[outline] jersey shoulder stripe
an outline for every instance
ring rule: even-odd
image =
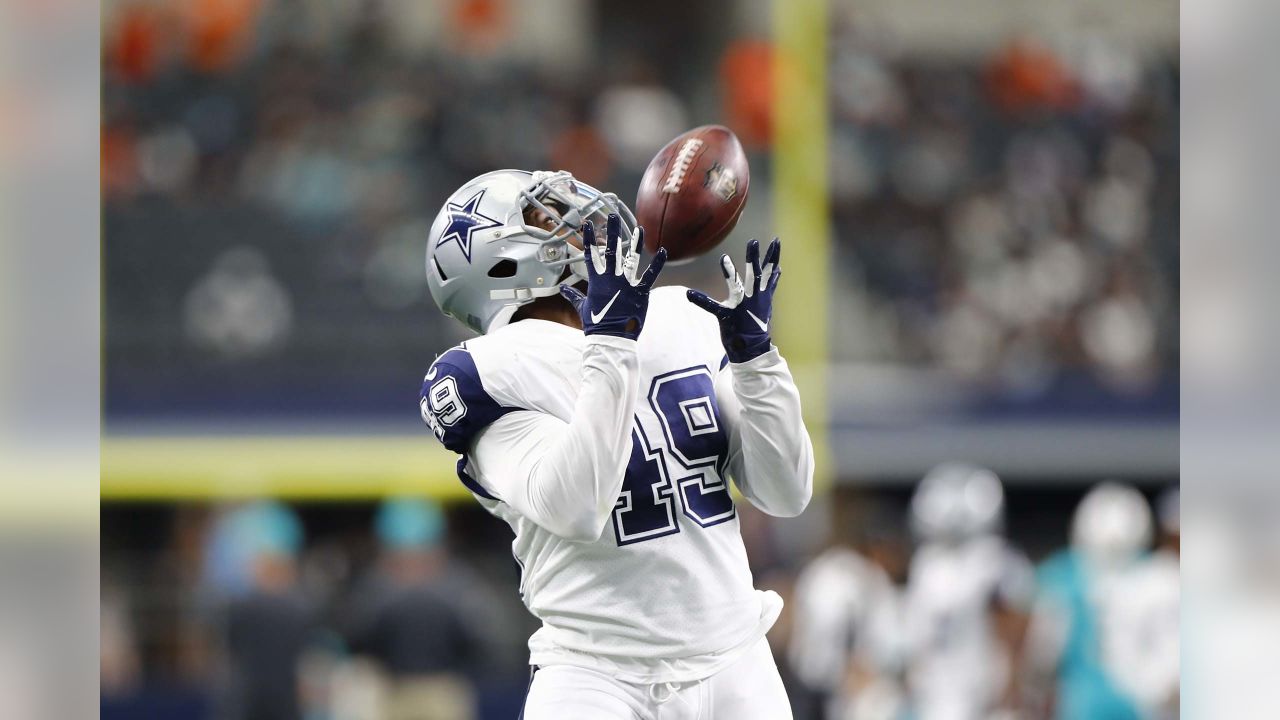
[[[467,467],[467,458],[464,456],[458,460],[456,467],[456,472],[459,479],[467,489],[476,495],[491,500],[497,500],[499,499],[487,491],[471,474]]]
[[[521,409],[503,406],[494,400],[485,389],[471,353],[463,345],[449,350],[437,358],[424,378],[420,394],[420,409],[422,418],[445,447],[459,454],[465,454],[476,435],[505,414]]]

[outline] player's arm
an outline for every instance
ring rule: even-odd
[[[997,640],[1003,649],[1010,668],[998,700],[999,707],[1018,712],[1026,701],[1026,690],[1030,683],[1026,660],[1027,634],[1036,592],[1035,568],[1020,552],[1010,547],[1002,548],[1000,570],[988,610]]]
[[[745,286],[727,255],[721,258],[721,267],[729,287],[729,299],[720,303],[695,290],[688,290],[688,300],[717,317],[729,366],[717,379],[717,398],[729,438],[729,473],[745,496],[765,513],[789,518],[802,512],[811,498],[814,463],[812,444],[802,418],[799,393],[786,362],[772,344],[768,330],[772,301],[780,276],[780,243],[776,238],[770,245],[761,266],[758,241],[748,243]]]
[[[1063,581],[1071,576],[1064,572],[1069,561],[1062,554],[1048,560],[1037,571],[1035,596],[1032,603],[1022,650],[1020,656],[1024,667],[1019,671],[1024,692],[1031,703],[1031,709],[1035,717],[1056,717],[1059,698],[1057,677],[1066,654],[1071,627],[1073,599]]]
[[[580,312],[587,341],[582,360],[583,377],[572,417],[568,422],[544,413],[518,410],[495,414],[450,448],[469,456],[469,468],[481,492],[506,503],[547,530],[568,539],[586,541],[598,538],[616,503],[630,455],[630,433],[638,389],[639,364],[635,345],[646,315],[649,291],[666,258],[661,250],[639,281],[634,278],[636,236],[631,248],[621,248],[619,219],[610,215],[606,248],[598,246],[589,223],[583,234],[588,256],[588,291],[585,296],[566,286],[561,290]]]
[[[634,341],[608,337],[591,337],[583,354],[583,382],[569,423],[549,414],[529,411],[514,412],[496,421],[478,435],[468,456],[477,481],[489,492],[549,532],[573,541],[593,541],[600,536],[620,493],[631,448],[631,424],[638,392],[638,359]]]
[[[728,472],[745,496],[760,509],[774,516],[791,517],[804,511],[812,495],[813,459],[812,445],[801,415],[799,394],[785,361],[774,347],[767,353],[744,363],[731,363],[716,379],[716,392],[722,418],[729,440]]]

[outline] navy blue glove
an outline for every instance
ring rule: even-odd
[[[747,278],[745,287],[727,253],[721,257],[721,268],[729,289],[729,296],[722,304],[696,290],[687,290],[687,297],[689,301],[716,316],[720,325],[722,344],[730,361],[734,363],[746,362],[768,352],[771,346],[769,330],[773,298],[780,276],[780,242],[776,237],[767,248],[762,270],[759,254],[759,242],[753,238],[747,245],[745,270]]]
[[[560,293],[573,304],[581,318],[584,335],[607,335],[636,340],[643,328],[651,289],[666,260],[666,249],[659,249],[644,274],[636,281],[635,274],[639,260],[638,249],[643,233],[638,228],[628,247],[623,247],[620,217],[611,213],[607,219],[606,240],[603,246],[596,242],[594,226],[589,222],[584,223],[582,234],[588,277],[588,287],[586,295],[567,285],[560,286]]]

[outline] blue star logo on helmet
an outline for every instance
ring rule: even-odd
[[[469,264],[471,261],[471,244],[472,234],[477,231],[499,227],[503,224],[478,212],[478,207],[486,189],[482,189],[463,204],[447,203],[450,222],[437,243],[437,249],[452,240],[457,242]]]

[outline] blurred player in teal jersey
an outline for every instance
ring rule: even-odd
[[[1071,546],[1048,558],[1039,569],[1040,592],[1030,634],[1030,656],[1044,675],[1052,679],[1048,702],[1056,720],[1143,720],[1137,701],[1118,681],[1120,665],[1126,662],[1126,634],[1134,630],[1126,621],[1126,579],[1139,562],[1151,539],[1152,525],[1148,503],[1135,489],[1115,483],[1103,483],[1089,492],[1078,507],[1072,522]]]

